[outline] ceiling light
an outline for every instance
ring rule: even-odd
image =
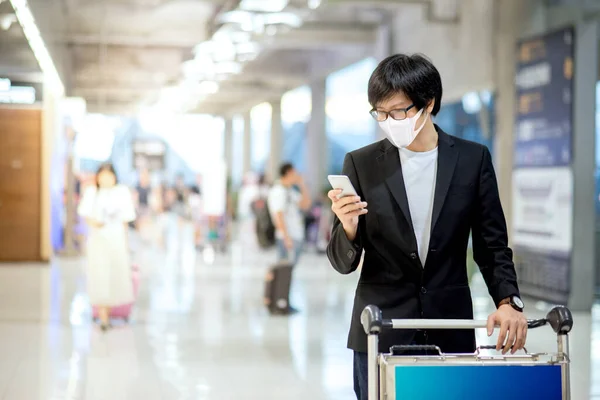
[[[308,0],[308,7],[313,10],[318,8],[321,5],[322,1],[323,0]]]
[[[34,104],[36,100],[36,93],[35,88],[27,86],[21,87],[17,86],[13,86],[7,91],[0,91],[0,103],[19,104]]]
[[[215,64],[215,73],[218,74],[237,74],[241,73],[242,69],[242,65],[240,63],[236,62],[223,62]]]
[[[199,56],[212,53],[216,48],[216,42],[211,40],[209,40],[200,43],[196,45],[193,51],[193,53],[197,56]]]
[[[205,94],[214,94],[218,92],[220,87],[218,83],[213,81],[204,81],[199,84],[197,88],[200,93]]]
[[[18,20],[28,41],[29,45],[33,52],[44,75],[44,80],[53,91],[59,96],[64,94],[64,87],[55,65],[42,38],[33,16],[28,5],[27,0],[10,0]]]
[[[17,22],[17,18],[16,15],[12,14],[8,14],[0,16],[0,28],[5,31],[9,30],[13,23]]]
[[[234,31],[229,33],[229,37],[232,42],[237,43],[243,43],[248,42],[251,40],[251,36],[248,32],[238,31]]]
[[[301,17],[293,13],[282,12],[280,13],[267,14],[263,15],[265,25],[272,25],[279,24],[291,26],[296,28],[302,26],[303,21]]]
[[[238,55],[241,54],[249,54],[257,53],[259,49],[257,43],[253,42],[250,42],[246,43],[241,43],[237,45],[236,44],[235,50]]]
[[[227,40],[234,43],[241,43],[248,42],[252,39],[250,33],[243,31],[241,31],[237,28],[231,25],[224,25],[218,30],[213,35],[213,40],[217,41],[223,40]]]
[[[257,53],[249,53],[245,54],[242,54],[238,55],[238,61],[243,62],[248,62],[252,61],[256,59],[258,55]]]
[[[11,81],[8,79],[4,78],[0,78],[0,92],[2,91],[6,91],[10,90],[11,86]]]
[[[263,12],[279,12],[283,10],[288,4],[289,0],[242,0],[239,6],[240,9],[248,11]]]
[[[271,25],[267,27],[266,30],[267,35],[272,36],[274,36],[277,32],[277,27],[275,25]]]
[[[266,25],[272,25],[279,24],[288,25],[294,27],[300,27],[303,21],[301,17],[295,13],[287,12],[259,13],[253,13],[241,10],[236,10],[221,14],[218,18],[218,22],[222,24],[234,24],[239,25],[240,29],[246,32],[253,32],[257,34],[262,34]]]
[[[212,58],[215,62],[226,61],[234,61],[236,54],[236,48],[233,43],[225,39],[219,42],[214,48],[211,54]]]
[[[250,12],[241,10],[234,10],[219,15],[218,22],[222,24],[239,24],[241,25],[248,24],[252,25],[253,23],[254,14]]]

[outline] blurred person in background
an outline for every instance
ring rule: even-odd
[[[135,194],[137,213],[136,227],[137,231],[143,235],[145,234],[145,228],[147,228],[150,221],[151,214],[150,203],[152,189],[149,171],[146,169],[142,169],[139,173],[139,178],[138,183],[135,189]]]
[[[202,219],[203,215],[202,211],[202,198],[200,188],[197,186],[192,186],[188,198],[188,204],[190,209],[191,219],[194,226],[194,230],[195,244],[196,248],[201,248],[203,243],[202,231]]]
[[[237,195],[237,210],[236,212],[238,228],[238,234],[240,238],[248,239],[254,236],[255,228],[255,217],[253,208],[253,204],[259,198],[258,178],[254,172],[247,172],[244,176]]]
[[[149,213],[152,217],[156,217],[160,215],[164,210],[164,187],[161,181],[159,173],[154,172],[151,176],[150,183],[150,187],[148,201],[148,205]]]
[[[238,199],[238,210],[237,212],[238,216],[241,220],[245,220],[253,216],[252,209],[252,204],[258,197],[258,193],[259,191],[257,183],[258,178],[256,176],[253,172],[248,172],[244,177],[241,186],[239,190]]]
[[[78,213],[85,219],[90,228],[87,245],[87,289],[91,305],[99,307],[99,316],[102,330],[106,331],[110,326],[110,308],[116,306],[133,302],[134,298],[128,242],[128,223],[135,220],[135,208],[129,189],[119,184],[112,164],[103,164],[98,170],[96,176],[96,184],[87,188],[78,209]]]
[[[439,72],[425,56],[398,54],[383,60],[373,72],[368,85],[368,99],[373,108],[371,114],[386,134],[386,139],[347,154],[342,173],[348,176],[358,195],[339,198],[341,190],[331,190],[329,195],[336,218],[327,254],[334,268],[342,274],[349,274],[358,268],[364,250],[364,262],[356,292],[348,345],[354,352],[354,387],[358,400],[366,400],[368,388],[367,337],[361,325],[360,317],[365,305],[378,305],[386,318],[473,319],[473,307],[468,280],[466,260],[469,237],[472,232],[473,253],[497,310],[488,317],[488,336],[492,335],[495,325],[501,326],[496,349],[514,353],[525,346],[528,323],[524,315],[503,212],[490,152],[485,146],[448,135],[431,120],[441,108],[442,84]],[[449,331],[427,331],[393,330],[381,335],[379,351],[387,351],[393,345],[438,345],[445,353],[471,353],[475,351],[475,330]]]
[[[179,218],[179,222],[190,221],[191,217],[189,202],[190,189],[186,185],[183,175],[178,175],[174,187],[175,197],[173,206],[173,210]]]
[[[304,212],[310,209],[311,204],[311,200],[306,186],[302,177],[295,169],[291,163],[285,163],[280,168],[280,179],[274,183],[273,187],[269,190],[268,201],[269,211],[276,229],[276,237],[279,260],[284,261],[289,260],[294,266],[298,262],[305,237],[305,233]]]
[[[258,197],[266,199],[268,197],[270,189],[270,185],[265,174],[261,174],[258,180]]]
[[[166,182],[162,182],[158,188],[156,194],[157,203],[159,204],[157,207],[158,212],[157,219],[159,242],[162,248],[166,250],[167,244],[167,240],[168,234],[173,222],[173,217],[172,212],[177,199],[177,192]]]

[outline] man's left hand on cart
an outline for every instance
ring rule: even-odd
[[[488,336],[492,336],[495,326],[499,326],[500,330],[496,347],[498,351],[502,349],[502,353],[505,354],[511,351],[511,354],[515,354],[519,350],[524,348],[526,341],[528,324],[525,316],[522,311],[517,310],[510,304],[501,304],[495,312],[489,315],[488,320]]]

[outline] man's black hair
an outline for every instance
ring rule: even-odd
[[[285,177],[290,171],[294,169],[294,168],[293,164],[289,163],[285,163],[281,165],[280,170],[280,175],[281,177]]]
[[[442,86],[440,74],[428,58],[420,54],[409,55],[397,54],[384,59],[377,67],[371,76],[368,85],[368,101],[374,109],[382,102],[401,92],[411,100],[417,110],[425,108],[435,98],[435,104],[431,114],[435,116],[440,110],[442,95]]]

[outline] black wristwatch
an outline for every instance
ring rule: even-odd
[[[516,310],[520,312],[523,312],[524,306],[524,304],[520,297],[516,296],[512,296],[510,297],[502,300],[498,305],[499,308],[502,305],[508,304]]]

